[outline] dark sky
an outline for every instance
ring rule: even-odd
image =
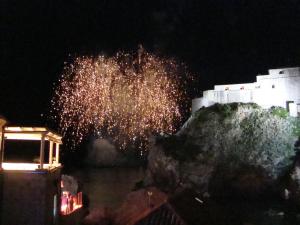
[[[257,73],[267,73],[267,69],[274,68],[300,65],[300,0],[165,0],[153,0],[149,1],[141,0],[130,1],[104,0],[67,0],[38,0],[34,1],[10,0],[1,0],[1,32],[0,113],[7,117],[12,123],[44,123],[44,119],[40,115],[46,113],[49,109],[49,104],[53,91],[53,84],[58,78],[62,70],[64,61],[75,55],[112,54],[119,50],[135,50],[140,42],[147,50],[161,55],[174,57],[180,61],[185,62],[192,72],[196,74],[199,84],[198,95],[201,90],[212,88],[214,84],[245,82],[253,82]]]

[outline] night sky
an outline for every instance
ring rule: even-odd
[[[53,94],[53,83],[57,81],[66,61],[75,56],[103,54],[110,55],[120,50],[133,51],[137,49],[138,44],[142,44],[149,51],[163,56],[176,58],[179,62],[185,62],[191,72],[195,74],[199,85],[197,91],[193,92],[191,97],[199,96],[202,90],[211,89],[216,84],[247,82],[253,82],[257,74],[266,74],[269,68],[287,67],[300,65],[300,0],[189,0],[132,1],[100,0],[91,1],[85,0],[70,0],[66,1],[42,0],[31,1],[9,0],[1,0],[1,35],[0,113],[6,117],[14,124],[44,124],[46,115],[50,108],[50,100]]]

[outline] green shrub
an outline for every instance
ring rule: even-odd
[[[272,114],[278,116],[285,119],[286,118],[289,116],[289,112],[285,109],[281,107],[276,107],[274,106],[270,108],[271,115]]]

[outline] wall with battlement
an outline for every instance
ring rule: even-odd
[[[291,68],[270,69],[268,75],[258,75],[256,78],[256,82],[252,83],[220,85],[215,85],[213,90],[208,90],[203,92],[203,98],[197,98],[192,100],[192,113],[202,107],[207,107],[216,103],[220,103],[223,104],[236,102],[249,103],[256,103],[264,108],[268,108],[272,106],[279,106],[287,109],[292,116],[299,116],[300,112],[300,67]]]

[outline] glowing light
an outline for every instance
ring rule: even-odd
[[[35,163],[2,163],[2,168],[5,170],[18,170],[31,171],[39,169],[39,165],[41,164]],[[43,169],[48,169],[48,170],[61,166],[61,164],[57,163],[53,164],[43,164]]]
[[[110,136],[118,147],[124,149],[129,145],[133,145],[140,148],[144,148],[148,141],[149,135],[159,133],[173,133],[175,130],[175,123],[181,119],[181,111],[179,104],[183,99],[185,95],[181,88],[185,82],[180,79],[179,67],[174,61],[163,59],[148,53],[139,51],[137,56],[129,54],[119,53],[114,57],[99,56],[95,58],[83,57],[76,58],[72,64],[67,65],[56,89],[55,96],[52,101],[54,118],[58,119],[61,131],[65,135],[70,136],[77,144],[88,134],[93,133],[96,135]]]
[[[67,215],[70,214],[76,210],[82,207],[83,206],[82,201],[82,192],[80,192],[75,195],[71,195],[70,192],[66,191],[63,191],[61,197],[61,212],[63,215]]]

